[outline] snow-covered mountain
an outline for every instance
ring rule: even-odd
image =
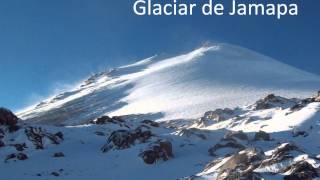
[[[175,57],[163,59],[155,56],[130,65],[121,67],[92,76],[80,86],[71,91],[60,94],[18,114],[22,119],[49,124],[66,124],[73,125],[87,122],[105,114],[112,116],[132,114],[148,114],[149,118],[161,120],[194,118],[199,117],[204,112],[210,109],[241,106],[252,103],[257,99],[268,94],[273,93],[287,97],[308,97],[319,88],[320,77],[294,68],[247,49],[227,44],[217,44],[212,46],[202,47],[190,52]]]
[[[121,67],[94,75],[72,91],[66,92],[44,101],[18,114],[19,118],[7,109],[0,108],[0,179],[12,180],[21,179],[29,180],[37,179],[41,180],[62,179],[68,180],[105,179],[119,180],[134,179],[174,180],[191,179],[236,180],[240,179],[251,180],[275,179],[296,180],[307,180],[320,178],[320,144],[318,139],[320,131],[320,91],[320,77],[307,73],[246,49],[226,44],[218,44],[213,46],[202,47],[186,54],[166,59],[155,56],[130,65]]]

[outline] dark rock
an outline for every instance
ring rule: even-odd
[[[160,140],[159,142],[152,144],[150,148],[144,151],[140,154],[140,156],[146,164],[152,164],[156,163],[157,160],[161,159],[165,161],[166,161],[173,157],[173,153],[172,146],[171,142],[166,140]]]
[[[106,144],[101,148],[102,152],[106,152],[113,148],[118,149],[118,150],[130,148],[133,144],[134,146],[135,141],[139,141],[139,143],[145,143],[152,135],[151,131],[147,130],[143,130],[142,128],[138,128],[132,131],[130,130],[117,130],[111,133],[112,134],[108,137],[107,144]]]
[[[227,133],[224,137],[224,139],[228,139],[232,138],[232,139],[236,138],[242,140],[247,140],[249,139],[247,135],[247,134],[242,131],[231,131]]]
[[[313,102],[320,102],[320,91],[318,91],[316,96],[313,98]]]
[[[16,125],[12,125],[8,127],[8,129],[10,133],[18,131],[21,127]]]
[[[8,155],[7,155],[5,159],[5,163],[6,162],[11,159],[15,159],[15,158],[19,160],[24,160],[28,159],[28,156],[26,154],[22,153],[16,153],[18,154],[13,153]]]
[[[218,175],[217,176],[217,180],[240,180],[241,175],[240,172],[237,171],[233,169],[225,169],[227,170],[220,171]]]
[[[319,177],[319,175],[316,168],[312,166],[312,165],[305,161],[300,161],[290,166],[284,170],[284,172],[288,172],[291,174],[284,176],[284,180],[310,180]]]
[[[112,132],[108,139],[108,144],[112,143],[117,149],[125,149],[130,147],[134,142],[136,138],[134,133],[131,132],[126,130],[118,130],[113,132]]]
[[[0,148],[5,146],[5,143],[4,142],[0,140]]]
[[[305,137],[310,136],[308,135],[310,134],[305,131],[293,131],[292,133],[293,137],[299,137],[300,136]]]
[[[160,126],[159,123],[158,123],[154,121],[149,120],[145,120],[140,123],[142,123],[147,124],[154,127],[159,127]]]
[[[264,158],[265,156],[263,152],[263,151],[253,148],[249,148],[239,152],[234,155],[231,156],[219,169],[219,174],[217,178],[217,179],[230,180],[233,178],[240,179],[248,179],[262,177],[258,174],[254,172],[254,169],[258,167],[260,163]]]
[[[54,135],[62,140],[64,140],[64,136],[62,132],[59,132]]]
[[[309,104],[315,102],[320,102],[320,97],[319,95],[311,98],[308,98],[300,100],[297,104],[290,108],[291,112],[289,113],[287,113],[287,115],[300,110],[305,107]]]
[[[245,146],[241,144],[236,142],[231,141],[229,142],[221,142],[217,144],[208,150],[209,154],[212,156],[217,156],[216,153],[217,150],[223,148],[232,148],[237,150],[234,152],[237,152],[245,149],[246,148]]]
[[[57,134],[52,134],[47,132],[40,127],[32,127],[30,126],[25,128],[25,133],[28,139],[29,140],[33,143],[37,150],[38,149],[43,149],[44,147],[43,141],[45,137],[46,138],[50,140],[52,144],[60,144],[63,139],[63,135],[61,132],[55,133]]]
[[[141,143],[145,143],[152,135],[151,131],[140,131],[137,133],[137,137],[139,138],[137,138],[140,142]]]
[[[169,157],[173,157],[173,153],[172,144],[170,141],[166,141],[167,140],[163,141],[160,141],[159,144],[160,148],[165,154],[167,158],[165,159],[169,159]]]
[[[203,134],[203,130],[202,130],[195,128],[192,128],[188,129],[183,129],[177,134],[180,136],[185,136],[189,138],[193,136],[197,137],[203,140],[206,140],[207,138],[205,134]]]
[[[22,153],[18,153],[16,156],[18,160],[24,160],[28,159],[28,156],[26,154]]]
[[[64,153],[62,152],[56,152],[58,153],[54,153],[53,157],[59,158],[60,157],[65,157]]]
[[[45,148],[43,146],[43,136],[41,128],[38,128],[28,127],[25,129],[25,133],[28,139],[33,143],[36,148],[37,149],[41,149]]]
[[[116,117],[118,116],[112,117],[107,116],[103,116],[101,117],[100,117],[95,120],[91,121],[92,125],[93,124],[101,125],[109,123],[118,124],[125,122],[121,117]]]
[[[274,94],[270,94],[263,99],[256,102],[256,105],[255,110],[260,110],[272,108],[271,102],[272,103],[279,103],[280,101]]]
[[[16,125],[18,121],[18,117],[15,115],[9,110],[4,108],[0,108],[0,125],[5,125],[12,126]]]
[[[218,143],[208,150],[209,154],[212,156],[217,156],[216,151],[223,148],[229,148],[233,149],[231,153],[233,154],[245,149],[249,139],[247,135],[242,131],[228,131],[220,141],[219,143]],[[229,156],[231,154],[224,154],[225,156]]]
[[[217,164],[222,162],[223,158],[216,158],[218,159],[214,159],[205,166],[204,171],[208,171],[209,170],[213,167],[217,165]]]
[[[61,175],[57,172],[53,172],[50,174],[57,177]]]
[[[44,132],[44,137],[50,140],[52,144],[56,144],[56,145],[61,143],[62,140],[63,142],[63,134],[61,137],[60,133],[52,134],[45,131]]]
[[[274,94],[271,94],[267,95],[264,99],[257,101],[256,106],[255,110],[256,108],[256,110],[265,109],[271,108],[271,106],[267,103],[270,102],[280,102],[276,97]]]
[[[147,150],[145,151],[140,155],[143,159],[143,161],[147,164],[154,164],[158,158],[158,155],[155,151],[151,150]]]
[[[290,108],[291,111],[294,112],[298,111],[305,107],[307,105],[304,103],[300,103],[298,104],[297,104]]]
[[[238,167],[243,168],[243,167],[247,167],[250,165],[255,165],[259,164],[261,160],[263,160],[265,156],[263,151],[260,150],[255,148],[249,148],[239,152],[234,155],[227,161],[221,166],[221,169],[234,169]]]
[[[275,94],[271,94],[262,99],[257,101],[253,106],[253,109],[256,110],[262,110],[274,108],[278,107],[283,108],[290,108],[296,105],[297,104],[297,100],[295,99],[289,99],[278,96],[273,95]]]
[[[8,160],[16,158],[16,154],[14,153],[7,155],[5,159],[5,162],[9,161]]]
[[[265,141],[270,141],[271,139],[270,135],[266,132],[262,131],[260,131],[256,133],[254,139],[256,141],[262,141],[260,140]]]
[[[242,172],[237,170],[231,169],[226,169],[218,174],[217,180],[265,180],[262,176],[262,175],[256,172],[254,172],[251,170],[247,172]]]
[[[15,147],[17,151],[23,151],[27,148],[26,143],[21,143],[23,144],[12,144],[14,145],[11,145]]]
[[[205,127],[213,124],[219,122],[227,120],[235,116],[235,114],[233,110],[227,108],[225,109],[217,109],[214,111],[209,111],[205,113],[203,117],[201,117],[197,123],[199,127]]]
[[[273,151],[273,153],[264,160],[262,162],[260,165],[260,167],[263,167],[272,165],[289,159],[293,159],[295,157],[290,153],[293,151],[301,152],[298,147],[294,145],[289,143],[284,143],[286,144],[282,144]]]
[[[4,130],[0,128],[0,139],[4,138],[5,134]]]

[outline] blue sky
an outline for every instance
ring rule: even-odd
[[[134,15],[132,9],[133,0],[27,0],[1,0],[0,5],[0,105],[16,110],[20,109],[31,103],[49,95],[54,92],[66,88],[66,84],[73,84],[93,73],[112,67],[121,65],[161,53],[174,54],[192,49],[207,41],[215,41],[231,43],[249,48],[301,69],[320,75],[320,63],[319,59],[320,45],[320,26],[319,13],[320,1],[310,0],[290,1],[299,3],[300,9],[300,15],[296,17],[285,17],[278,21],[275,17],[205,17],[198,15],[183,17],[139,17]],[[255,2],[266,2],[264,1],[251,1]]]

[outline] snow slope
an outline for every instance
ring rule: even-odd
[[[254,172],[261,174],[264,179],[281,179],[289,173],[282,172],[285,168],[297,162],[306,161],[316,168],[320,166],[319,143],[318,139],[320,130],[319,122],[320,114],[320,102],[309,102],[297,109],[293,110],[294,105],[290,100],[285,99],[271,108],[259,109],[253,109],[254,105],[229,110],[235,115],[216,123],[214,119],[207,119],[213,124],[199,127],[199,119],[183,121],[179,120],[161,122],[158,127],[141,123],[145,117],[140,115],[133,115],[121,117],[122,121],[61,127],[42,125],[42,129],[50,133],[62,132],[64,139],[58,144],[53,144],[47,139],[43,140],[45,149],[36,149],[30,139],[26,137],[24,128],[29,126],[38,127],[38,124],[30,124],[26,125],[20,124],[22,128],[16,132],[6,132],[2,140],[6,146],[0,148],[0,159],[6,159],[10,153],[25,153],[29,158],[25,160],[9,159],[5,161],[0,161],[0,178],[8,180],[23,179],[27,180],[40,179],[61,179],[70,180],[74,179],[83,180],[93,178],[98,180],[103,179],[121,180],[130,179],[152,179],[157,180],[166,179],[170,180],[181,179],[211,179],[216,179],[223,165],[231,158],[228,154],[236,154],[238,150],[231,147],[219,148],[215,156],[209,155],[208,150],[216,144],[224,142],[222,139],[231,131],[242,131],[246,132],[247,139],[241,140],[231,136],[232,142],[242,144],[249,148],[259,148],[265,155],[267,159],[276,149],[288,143],[294,144],[301,150],[292,152],[294,156],[284,160],[279,157],[287,157],[286,151],[281,152],[277,161],[274,157],[272,164],[255,169]],[[130,147],[123,149],[113,149],[103,154],[101,148],[114,131],[121,130],[132,130],[137,127],[143,127],[151,131],[154,136],[142,143],[137,142]],[[174,156],[166,161],[160,160],[153,164],[145,164],[139,154],[158,139],[165,139],[171,142]],[[271,136],[271,140],[253,140],[254,134],[261,130],[265,131]],[[26,142],[26,148],[21,151],[16,150],[13,144],[21,144]],[[294,130],[305,131],[305,135],[294,136]],[[65,156],[59,157],[52,156],[58,152],[62,152]],[[208,166],[214,161],[219,161],[213,166]],[[294,99],[298,103],[303,101]],[[0,126],[4,131],[6,127]],[[236,165],[230,162],[230,166]]]
[[[151,115],[151,119],[165,120],[174,119],[196,118],[202,115],[205,111],[216,108],[242,106],[252,103],[257,99],[271,93],[289,97],[308,97],[320,87],[320,77],[294,68],[247,49],[227,44],[217,44],[212,46],[202,47],[190,52],[170,58],[163,59],[156,56],[146,59],[131,65],[121,67],[92,76],[80,86],[69,92],[63,93],[47,100],[36,106],[18,113],[19,117],[30,122],[39,122],[47,124],[67,124],[71,125],[80,124],[96,118],[104,114],[115,116],[130,114],[146,114]]]

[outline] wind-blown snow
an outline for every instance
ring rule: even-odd
[[[15,132],[4,131],[1,140],[5,146],[0,148],[0,158],[9,160],[0,162],[0,177],[7,179],[85,179],[93,178],[100,179],[175,179],[195,175],[200,179],[215,179],[224,164],[228,161],[228,156],[238,152],[231,146],[217,149],[215,157],[207,151],[222,142],[225,135],[233,131],[240,131],[248,136],[247,141],[234,139],[234,143],[242,143],[247,148],[259,148],[267,155],[272,154],[279,145],[292,143],[304,151],[293,153],[293,158],[254,169],[268,179],[282,179],[286,172],[279,171],[293,163],[303,160],[315,166],[319,167],[319,132],[320,108],[319,97],[306,99],[288,99],[271,95],[261,101],[265,103],[269,100],[273,106],[261,105],[265,108],[257,108],[257,100],[270,93],[290,97],[310,97],[319,89],[320,77],[291,67],[259,54],[243,48],[226,44],[218,44],[210,47],[202,47],[191,52],[165,59],[154,56],[130,65],[124,66],[94,75],[73,90],[48,99],[31,108],[19,113],[19,117],[26,121],[18,123],[22,128]],[[103,154],[101,149],[112,134],[118,130],[137,130],[137,128],[147,128],[153,136],[143,143],[137,142],[123,149],[113,149]],[[148,166],[139,155],[160,139],[172,142],[173,157],[166,161],[160,160]],[[45,138],[43,150],[37,149],[25,132],[27,126],[41,127],[50,133],[62,132],[64,137],[60,144],[53,144]],[[110,116],[131,115],[119,117],[121,121],[94,124],[87,122],[105,114]],[[215,111],[222,120],[215,120],[214,115],[209,118],[202,114],[210,110],[236,106],[240,108]],[[254,137],[260,130],[271,136],[271,141],[255,141]],[[24,152],[29,158],[22,161],[8,158],[11,153]],[[147,119],[163,121],[155,127],[141,122]],[[14,147],[25,142],[27,147],[21,151]],[[51,156],[61,151],[66,157],[55,158]],[[222,161],[211,167],[207,165],[218,159]],[[51,126],[62,124],[71,126]],[[52,172],[58,173],[58,178]],[[9,127],[1,126],[4,130]]]
[[[161,114],[155,118],[161,120],[191,118],[196,118],[202,115],[205,111],[216,108],[242,106],[251,103],[267,94],[272,93],[288,97],[308,97],[320,87],[320,77],[294,68],[247,49],[227,44],[218,44],[210,47],[202,47],[193,51],[172,58],[162,59],[156,56],[143,60],[134,64],[114,69],[109,72],[101,73],[91,78],[90,82],[85,83],[74,91],[64,93],[56,97],[45,101],[39,105],[18,114],[22,119],[52,124],[79,124],[95,118],[104,114],[114,116],[139,113],[143,114],[156,113]]]

